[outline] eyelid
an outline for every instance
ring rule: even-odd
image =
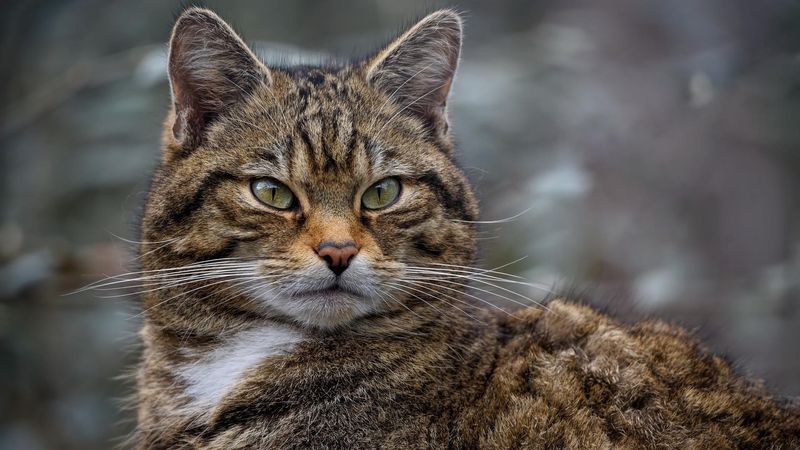
[[[285,172],[276,167],[277,168],[268,168],[260,166],[256,167],[252,165],[248,165],[240,167],[241,178],[245,180],[249,180],[248,183],[258,179],[272,179],[282,184],[290,189],[297,199],[306,198],[304,193],[301,187],[291,182]]]
[[[240,169],[242,176],[253,179],[264,178],[272,178],[276,180],[280,181],[288,186],[289,184],[283,182],[282,180],[284,173],[277,168],[273,168],[258,166],[260,167],[249,166],[245,166]]]
[[[386,179],[390,178],[394,178],[398,180],[401,184],[410,178],[406,174],[388,173],[386,174],[377,176],[369,178],[369,181],[362,185],[361,192],[365,191],[374,185]]]

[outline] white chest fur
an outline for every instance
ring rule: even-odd
[[[196,362],[179,367],[179,373],[186,385],[185,392],[190,401],[185,407],[185,413],[196,416],[204,416],[212,411],[224,396],[229,392],[246,376],[247,372],[273,356],[290,352],[295,345],[303,340],[303,335],[294,329],[281,325],[269,325],[255,327],[237,332],[225,338],[221,345],[201,355]]]

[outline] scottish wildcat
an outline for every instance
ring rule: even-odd
[[[757,384],[737,376],[726,361],[706,351],[683,330],[654,320],[627,326],[586,307],[560,299],[505,315],[484,305],[480,284],[502,282],[503,274],[473,268],[478,207],[470,186],[455,162],[445,109],[461,46],[461,19],[448,9],[430,14],[377,53],[361,61],[315,67],[266,67],[222,20],[210,11],[193,8],[180,15],[170,40],[169,71],[173,105],[165,126],[162,162],[153,179],[143,218],[140,280],[150,287],[144,295],[145,324],[141,332],[145,348],[138,374],[138,424],[136,438],[138,448],[275,449],[340,448],[432,449],[793,448],[800,446],[800,410],[773,398]]]

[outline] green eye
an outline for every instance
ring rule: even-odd
[[[400,182],[395,178],[385,178],[372,185],[363,193],[361,201],[364,208],[374,210],[384,208],[392,204],[398,198],[400,191]]]
[[[294,205],[294,196],[290,189],[276,180],[268,178],[254,180],[251,184],[251,189],[255,197],[260,201],[274,208],[283,210],[288,209]]]

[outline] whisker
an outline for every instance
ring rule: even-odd
[[[225,269],[237,267],[252,267],[252,261],[256,261],[264,258],[219,258],[221,259],[212,260],[189,264],[184,266],[159,269],[136,271],[115,275],[107,276],[100,280],[90,283],[83,287],[77,290],[63,295],[70,295],[92,289],[109,282],[130,280],[145,279],[148,277],[156,277],[162,274],[171,275],[199,271],[208,271],[218,269]],[[249,260],[248,264],[240,261]],[[133,276],[134,278],[125,278]],[[140,277],[134,277],[140,275]]]
[[[167,289],[172,289],[204,282],[208,281],[224,279],[235,279],[244,276],[252,276],[258,278],[272,278],[268,275],[255,274],[254,272],[242,272],[240,273],[236,273],[224,275],[204,277],[202,278],[186,280],[178,280],[169,284],[156,287],[135,292],[129,292],[117,295],[99,296],[99,298],[112,298],[141,295]]]
[[[432,286],[432,288],[441,288],[446,289],[457,292],[484,303],[510,316],[514,316],[514,314],[487,300],[461,290],[424,281],[418,280],[408,280],[407,278],[406,282],[413,283],[420,283]],[[440,294],[444,295],[443,293],[439,292],[434,289],[432,289]]]
[[[237,117],[238,118],[232,118],[232,120],[249,125],[261,131],[268,136],[274,139],[276,139],[264,128],[247,121],[241,119]],[[226,76],[226,81],[227,81],[237,88],[244,94],[247,94],[246,90],[241,87],[238,83]],[[273,123],[277,128],[277,124],[272,116],[268,113],[263,105],[259,105],[260,109],[272,120]],[[268,89],[270,92],[272,94],[271,90]],[[273,98],[275,98],[274,95],[273,93]]]
[[[377,139],[385,128],[397,117],[403,112],[410,107],[416,103],[420,100],[445,86],[446,83],[443,83],[418,97],[413,101],[409,103],[402,108],[389,118],[385,124],[380,128],[373,139],[377,141]]]
[[[146,256],[158,251],[162,249],[179,240],[181,238],[173,238],[160,245],[153,249],[147,251],[138,255],[131,259],[131,261],[135,261],[140,260]]]
[[[131,274],[138,274],[150,272],[154,273],[178,270],[190,268],[211,267],[217,267],[218,264],[228,264],[233,263],[244,264],[245,261],[253,262],[264,258],[252,258],[250,257],[246,258],[223,258],[198,262],[180,266],[163,268],[161,269],[153,269],[129,272],[125,274],[115,275],[119,276]]]
[[[527,259],[527,256],[523,256],[514,260],[496,267],[489,269],[485,269],[477,267],[458,265],[446,263],[439,263],[433,262],[428,264],[436,266],[454,268],[469,270],[476,270],[482,272],[491,272],[502,275],[505,275],[517,278],[524,278],[517,275],[510,274],[503,272],[499,272],[498,269],[510,266]]]
[[[431,63],[421,69],[412,75],[396,88],[386,99],[378,110],[378,111],[382,111],[385,106],[393,99],[397,92],[409,82],[418,75],[424,71],[430,68],[433,64]],[[378,115],[376,115],[371,124],[373,128],[377,119]]]
[[[148,244],[148,245],[153,244],[158,244],[169,243],[174,242],[179,239],[178,237],[164,240],[160,241],[138,241],[125,238],[115,234],[111,232],[108,232],[111,236],[124,242],[137,245]]]
[[[252,299],[250,299],[251,293],[255,293],[257,289],[263,287],[263,280],[259,279],[246,279],[239,282],[233,284],[228,288],[233,288],[238,291],[226,297],[217,304],[223,305],[229,302],[234,299],[238,296],[242,296],[246,297],[248,301],[252,302]],[[245,285],[245,286],[249,283],[255,283],[255,286],[251,286],[244,289],[240,289],[240,286]],[[218,293],[213,294],[218,296]]]
[[[489,275],[482,273],[477,273],[465,271],[453,271],[433,269],[408,269],[406,273],[421,275],[436,275],[444,277],[474,279],[482,279],[495,281],[512,284],[522,283],[516,280],[511,280],[493,275]]]
[[[195,270],[183,272],[178,272],[166,274],[159,274],[130,278],[109,277],[105,279],[86,286],[71,293],[64,295],[70,295],[92,290],[108,290],[141,287],[154,284],[158,284],[162,282],[171,282],[183,279],[188,279],[193,277],[200,278],[204,276],[209,276],[217,274],[224,274],[244,272],[253,272],[253,267],[246,267],[222,269],[213,269]]]
[[[197,275],[218,273],[222,273],[239,270],[253,270],[254,266],[247,264],[242,265],[199,268],[190,269],[161,273],[151,273],[138,276],[129,277],[126,275],[113,275],[87,286],[90,288],[97,288],[107,284],[113,284],[129,282],[156,280],[166,280],[193,275]]]
[[[527,301],[528,302],[542,306],[546,308],[546,306],[541,303],[515,291],[503,287],[478,278],[473,278],[466,276],[451,275],[451,276],[476,281],[517,296]],[[483,292],[494,295],[514,303],[520,306],[526,307],[530,305],[512,299],[497,293],[473,286],[467,283],[458,283],[445,278],[436,278],[436,281],[446,282],[451,284],[474,289]],[[411,277],[407,279],[429,282],[431,280]]]
[[[415,311],[410,308],[401,301],[396,298],[386,291],[385,293],[390,299],[404,307],[407,310],[413,314],[422,321],[426,321],[426,319],[421,316]]]
[[[285,111],[279,107],[278,108],[279,103],[273,91],[272,86],[267,86],[267,91],[271,96],[276,105],[277,109],[281,116],[284,123],[284,127],[277,127],[282,128],[286,130],[292,129],[291,124],[290,126],[290,121]],[[274,119],[273,118],[273,123],[278,126]],[[267,109],[263,105],[262,108]]]
[[[429,271],[421,270],[409,270],[407,273],[423,275],[427,274],[432,275],[441,275],[444,277],[462,278],[479,281],[480,280],[487,280],[511,284],[524,286],[540,290],[548,294],[554,293],[544,285],[515,280],[510,280],[490,275],[450,272]]]
[[[473,221],[467,220],[453,219],[452,221],[461,223],[482,224],[499,224],[511,222],[515,220],[528,212],[533,208],[529,207],[523,211],[516,214],[512,216],[506,218],[494,220],[480,221]]]
[[[444,303],[458,310],[464,314],[468,317],[482,324],[486,325],[487,324],[483,321],[466,312],[466,311],[451,303],[446,302]],[[422,294],[429,294],[431,291],[426,291],[411,284],[408,284],[403,287],[411,289]],[[440,295],[443,295],[451,299],[465,304],[471,306],[466,302],[453,296],[439,292],[434,291],[432,291]],[[389,285],[398,286],[394,283],[386,283]]]
[[[480,279],[520,285],[537,289],[544,291],[546,293],[551,294],[554,292],[540,284],[536,284],[517,280],[510,280],[500,277],[491,275],[487,275],[484,273],[472,272],[465,270],[457,270],[435,269],[419,268],[409,267],[406,272],[421,274],[427,274],[449,276],[460,278],[474,279],[476,280]],[[523,278],[510,274],[504,274],[518,278]]]
[[[444,312],[437,308],[433,305],[422,298],[412,293],[407,291],[395,284],[392,284],[392,287],[416,298],[423,302],[441,314]]]
[[[161,306],[170,301],[197,291],[201,289],[210,287],[224,283],[230,282],[234,280],[226,280],[219,281],[209,284],[197,287],[190,290],[182,292],[157,303],[150,307],[145,309],[139,313],[133,316],[132,318],[136,318],[145,314],[155,308]],[[221,292],[231,287],[230,286],[227,288],[222,290],[200,299],[200,300],[204,300],[206,298],[219,292]]]

